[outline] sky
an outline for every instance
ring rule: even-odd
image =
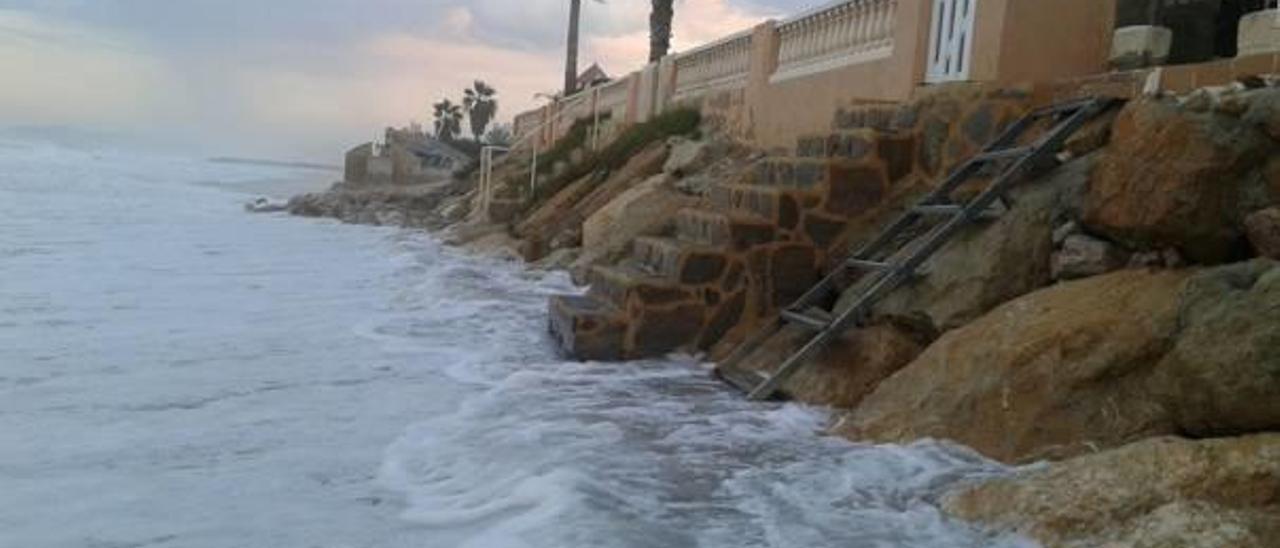
[[[498,89],[501,121],[536,105],[535,93],[556,91],[562,81],[568,0],[0,0],[0,126],[66,127],[191,148],[207,154],[336,161],[347,148],[374,138],[384,127],[427,121],[429,105],[442,98],[458,99],[472,80],[483,79]],[[611,74],[622,75],[641,67],[647,54],[648,0],[584,0],[581,69],[597,61]],[[674,47],[685,49],[825,1],[821,0],[677,0]]]

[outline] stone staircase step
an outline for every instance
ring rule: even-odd
[[[625,350],[628,322],[622,311],[608,303],[589,296],[567,295],[555,295],[549,299],[549,330],[563,351],[576,359],[587,361],[616,361],[626,359]]]
[[[801,190],[815,190],[825,183],[833,160],[829,158],[792,158],[775,157],[762,160],[757,165],[751,181],[754,185]]]
[[[773,241],[776,237],[777,231],[774,224],[755,215],[730,212],[688,208],[678,212],[675,221],[677,239],[695,244],[716,247],[729,247],[736,251],[743,251],[752,247]]]
[[[692,296],[693,292],[674,283],[668,279],[645,271],[634,264],[624,263],[618,265],[593,267],[588,275],[589,290],[588,295],[625,310],[634,295],[643,305],[659,305],[686,300]]]
[[[814,159],[840,158],[845,159],[862,159],[876,152],[880,138],[885,135],[883,132],[869,128],[854,129],[802,136],[796,140],[795,157],[799,158]]]
[[[840,109],[834,118],[834,127],[841,129],[855,129],[868,128],[891,132],[909,131],[917,125],[920,113],[918,105],[861,105],[848,109]]]
[[[778,222],[784,210],[792,209],[797,216],[799,212],[799,206],[794,197],[788,196],[785,190],[773,187],[745,184],[722,184],[714,186],[710,193],[710,202],[713,209],[720,211],[754,216],[768,222]]]
[[[725,250],[672,238],[650,237],[639,237],[633,243],[632,256],[645,271],[682,285],[701,285],[713,283],[721,278],[730,261]]]

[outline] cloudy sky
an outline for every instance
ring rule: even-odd
[[[443,97],[456,97],[472,79],[484,79],[499,88],[503,120],[534,104],[536,92],[553,91],[562,79],[563,45],[569,0],[0,0],[0,126],[67,126],[184,144],[211,153],[333,160],[351,143],[367,140],[382,126],[425,120],[428,103]],[[601,5],[588,0],[584,10],[582,67],[598,60],[610,73],[625,73],[641,65],[647,51],[648,0],[609,0]],[[796,11],[822,0],[677,0],[676,49],[682,49],[750,26],[769,17]]]

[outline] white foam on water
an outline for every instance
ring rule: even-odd
[[[1023,546],[1023,540],[987,534],[946,518],[938,510],[939,497],[962,482],[1009,472],[965,450],[929,441],[904,447],[860,445],[819,435],[831,418],[821,408],[748,402],[711,378],[704,364],[682,356],[626,364],[572,363],[560,359],[546,333],[546,297],[573,290],[564,274],[539,273],[446,248],[421,233],[242,213],[239,204],[260,189],[248,183],[294,176],[265,168],[12,145],[0,151],[0,484],[0,546],[296,547],[898,547]]]

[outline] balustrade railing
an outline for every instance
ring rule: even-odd
[[[603,85],[598,92],[598,103],[597,110],[603,112],[610,112],[627,105],[630,99],[630,78],[622,78],[624,79],[615,80]]]
[[[777,80],[829,70],[834,67],[888,57],[893,52],[895,26],[898,9],[898,0],[843,0],[794,17],[780,24],[778,28],[780,45],[778,69],[773,78]]]
[[[752,44],[752,35],[750,31],[746,31],[682,54],[676,60],[676,78],[675,99],[679,99],[699,94],[714,89],[724,89],[744,86],[749,75]]]

